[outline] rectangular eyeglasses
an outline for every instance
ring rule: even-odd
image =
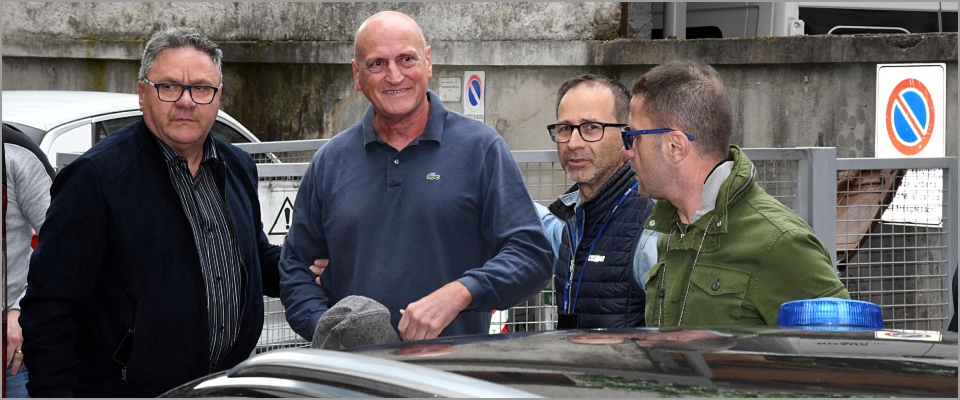
[[[196,103],[201,105],[210,104],[214,99],[219,88],[214,86],[202,85],[190,85],[174,83],[156,83],[144,77],[142,80],[149,85],[155,87],[157,91],[159,100],[166,102],[176,102],[181,98],[184,91],[189,91],[192,100]]]
[[[616,123],[610,123],[592,122],[588,121],[577,125],[565,124],[561,123],[548,125],[547,130],[552,140],[557,143],[568,143],[572,137],[573,131],[578,131],[582,140],[586,142],[593,142],[600,141],[603,137],[605,129],[609,127],[625,127],[628,125]]]

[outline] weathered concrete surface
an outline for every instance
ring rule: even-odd
[[[631,2],[627,13],[629,24],[629,33],[628,37],[633,38],[650,38],[653,28],[653,24],[651,12],[652,8],[652,3],[648,2]]]
[[[935,34],[866,35],[835,36],[827,35],[681,40],[668,40],[626,39],[605,43],[596,64],[607,65],[657,64],[674,59],[698,59],[711,64],[790,64],[875,62],[880,63],[921,62],[956,62],[958,53],[957,33],[939,33]]]
[[[555,121],[556,90],[565,79],[581,73],[602,73],[619,79],[629,87],[643,73],[659,63],[680,58],[696,58],[714,65],[726,82],[735,112],[735,142],[748,147],[836,146],[841,157],[872,156],[875,119],[875,72],[877,63],[944,62],[947,66],[946,148],[949,155],[957,154],[957,34],[846,36],[807,36],[745,39],[659,40],[639,39],[593,40],[618,27],[619,4],[578,3],[573,5],[510,3],[319,4],[307,3],[250,4],[214,3],[158,5],[128,3],[43,4],[3,3],[3,89],[57,89],[135,92],[136,75],[145,36],[132,28],[155,27],[154,20],[207,26],[225,51],[223,107],[264,140],[303,139],[332,136],[356,122],[370,103],[354,88],[349,63],[353,51],[352,34],[363,18],[381,8],[399,9],[420,19],[432,48],[435,66],[431,89],[438,91],[440,77],[463,77],[464,71],[486,71],[486,123],[499,131],[513,150],[554,148],[543,127]],[[284,17],[283,27],[245,23],[258,18],[275,22]],[[478,25],[477,36],[469,36],[453,27]],[[451,110],[462,111],[462,103],[445,103]],[[565,29],[542,29],[543,24],[561,26]],[[595,27],[598,17],[605,21],[603,30]],[[211,7],[224,15],[211,15]]]
[[[433,50],[434,63],[448,65],[541,66],[569,65],[584,66],[628,65],[654,65],[674,59],[693,58],[712,64],[800,64],[869,62],[882,63],[949,62],[958,60],[957,33],[934,34],[834,36],[813,36],[680,40],[620,39],[611,41],[581,40],[541,40],[427,41]],[[287,41],[275,42],[242,40],[219,42],[224,51],[224,61],[231,62],[349,64],[353,56],[353,45],[351,41]],[[144,40],[44,39],[4,34],[3,57],[87,58],[140,60]]]
[[[431,41],[513,40],[607,40],[616,38],[619,30],[620,4],[615,2],[558,3],[450,2],[385,3],[375,2],[316,2],[276,3],[149,2],[145,3],[3,3],[3,36],[36,39],[145,40],[152,31],[167,25],[183,25],[199,27],[215,41],[352,41],[356,28],[369,16],[379,11],[394,10],[406,13],[419,22],[427,39]]]

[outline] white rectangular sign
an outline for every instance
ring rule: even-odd
[[[464,110],[463,114],[474,119],[484,122],[485,112],[485,108],[484,104],[485,98],[485,71],[464,71],[464,78],[463,105]]]
[[[875,150],[876,158],[937,157],[945,157],[945,133],[944,124],[946,112],[945,89],[945,63],[935,64],[877,64]]]
[[[944,63],[926,64],[877,64],[875,143],[875,158],[905,158],[914,157],[933,158],[945,156],[945,123],[946,107],[945,94],[946,68]],[[882,220],[891,222],[942,226],[943,179],[942,170],[908,170],[892,202],[882,215]]]
[[[457,77],[453,78],[440,78],[439,96],[442,102],[459,102],[461,98],[461,93],[462,89],[461,84],[461,78]]]
[[[260,181],[258,185],[258,197],[261,203],[261,219],[263,223],[263,227],[268,239],[271,244],[282,245],[292,221],[293,207],[299,187],[300,181]]]

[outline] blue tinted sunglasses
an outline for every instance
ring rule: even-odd
[[[648,134],[660,134],[674,131],[674,129],[664,128],[645,130],[629,130],[629,127],[624,127],[620,129],[624,147],[624,149],[629,150],[633,147],[634,138],[633,136]],[[695,141],[693,137],[687,134],[683,134],[691,141]]]

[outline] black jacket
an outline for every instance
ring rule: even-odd
[[[626,163],[601,188],[595,196],[582,204],[584,233],[574,254],[574,270],[570,300],[576,299],[574,312],[579,315],[579,328],[603,328],[644,326],[645,294],[633,275],[633,259],[643,228],[643,223],[652,211],[655,201],[640,196],[636,190],[631,190],[609,222],[592,253],[596,261],[588,262],[581,279],[581,272],[591,246],[604,223],[624,194],[637,180]],[[566,223],[555,268],[555,287],[557,294],[559,312],[563,312],[563,299],[567,292],[565,286],[569,272],[572,241],[570,227],[579,223],[573,206],[567,206],[558,200],[549,207],[552,213]],[[577,190],[576,184],[567,193]]]
[[[32,397],[150,397],[214,371],[226,369],[249,357],[258,340],[263,322],[263,294],[278,296],[279,247],[270,245],[261,228],[256,167],[251,156],[215,137],[219,160],[214,176],[226,203],[240,247],[245,270],[241,318],[235,345],[219,366],[209,367],[209,344],[205,286],[191,228],[169,175],[166,164],[152,133],[141,120],[108,136],[59,173],[51,188],[52,200],[30,267],[27,296],[22,300],[23,353],[30,372],[29,392]]]

